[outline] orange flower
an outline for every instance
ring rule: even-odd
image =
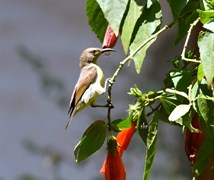
[[[117,138],[116,137],[117,143],[120,145],[117,148],[120,155],[122,156],[123,152],[127,149],[131,139],[135,131],[135,123],[132,123],[131,127],[123,130],[122,131],[118,133]]]
[[[108,153],[103,165],[100,171],[101,174],[105,174],[105,180],[125,180],[126,178],[126,171],[120,155],[117,149],[117,141],[114,139],[116,138],[110,138],[107,144],[108,149]]]
[[[131,139],[135,131],[135,123],[132,123],[131,127],[123,130],[122,131],[118,133],[116,140],[115,139],[109,140],[108,145],[108,153],[107,158],[106,158],[100,171],[101,174],[105,174],[105,179],[108,180],[121,180],[125,179],[126,174],[124,165],[123,164],[121,157],[124,151],[127,149]],[[113,143],[109,143],[109,142],[113,141]]]
[[[118,37],[119,36],[115,36],[117,35],[115,34],[110,26],[111,25],[108,25],[105,33],[104,42],[103,40],[102,48],[113,48],[115,45],[117,41]]]

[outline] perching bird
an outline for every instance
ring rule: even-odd
[[[114,51],[113,49],[109,48],[102,49],[100,48],[86,48],[82,53],[80,57],[80,64],[79,64],[81,69],[79,78],[75,86],[72,94],[68,111],[70,118],[68,122],[65,127],[66,130],[68,126],[69,126],[71,122],[73,117],[75,114],[89,105],[94,105],[94,102],[97,97],[101,94],[105,93],[106,89],[107,88],[102,86],[104,86],[104,77],[103,72],[100,67],[97,64],[96,66],[98,58],[102,53],[110,51]]]

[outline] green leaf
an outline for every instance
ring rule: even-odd
[[[177,120],[183,116],[188,112],[189,112],[191,105],[192,104],[181,104],[177,106],[176,107],[171,113],[169,116],[169,121],[175,121]]]
[[[198,17],[198,13],[195,11],[193,11],[193,12],[184,19],[183,18],[180,22],[179,20],[178,27],[178,32],[175,42],[175,44],[177,44],[187,35],[187,31],[188,31],[190,27],[190,23],[191,25]]]
[[[174,89],[167,88],[165,91],[169,93],[175,94],[183,97],[189,100],[189,99],[188,95],[184,92],[182,91],[178,91]]]
[[[192,77],[190,73],[187,71],[185,70],[181,70],[183,71],[176,71],[170,72],[170,76],[175,88],[179,91],[187,92],[187,88],[191,82],[192,81]]]
[[[152,7],[150,6],[157,0],[147,0],[147,2],[146,7],[148,8]]]
[[[155,33],[159,28],[159,27],[161,24],[162,17],[160,5],[158,1],[156,1],[151,5],[149,9],[148,9],[145,7],[142,14],[137,23],[139,25],[135,27],[137,32],[134,39],[133,40],[132,44],[130,46],[130,54],[131,54],[141,45],[148,39],[152,36],[151,35]],[[154,39],[149,42],[134,55],[133,59],[135,64],[135,68],[138,74],[139,73],[140,73],[141,68],[146,54],[146,52],[149,47],[156,39],[155,37]]]
[[[214,10],[214,0],[201,0],[201,9],[206,10]]]
[[[119,33],[120,25],[125,11],[129,0],[113,0],[115,1],[109,0],[97,0],[97,1],[101,8],[103,12],[105,17],[108,21],[115,34],[118,35]]]
[[[207,101],[208,100],[199,98],[197,100],[197,105],[198,111],[203,118],[205,122],[208,122],[209,118],[209,115],[208,117],[210,110],[208,106]]]
[[[168,0],[169,5],[170,5],[173,16],[175,20],[184,16],[192,12],[198,8],[199,6],[199,1],[197,0],[178,0],[180,1],[176,0]]]
[[[205,143],[204,141],[198,152],[197,156],[196,161],[193,167],[194,172],[196,175],[200,175],[201,173],[209,162],[210,159],[211,161],[214,157],[214,142],[213,144],[214,140],[214,138],[213,134],[214,134],[212,131],[212,135],[207,138],[206,137]],[[213,163],[214,162],[210,161],[210,165],[213,165]]]
[[[130,88],[130,92],[128,92],[128,94],[134,96],[138,98],[142,97],[143,95],[142,91],[135,85],[133,86],[135,87]]]
[[[199,84],[197,80],[192,87],[191,91],[190,94],[191,92],[190,96],[193,102],[193,108],[197,113],[198,111],[197,110],[197,106],[196,101],[197,103],[196,98],[198,97],[199,93],[199,85],[197,84]]]
[[[184,16],[187,15],[192,12],[196,10],[200,7],[200,4],[198,0],[189,0],[187,4],[183,9],[180,14],[180,16]]]
[[[170,4],[171,9],[174,19],[177,19],[183,9],[187,4],[189,0],[168,0],[169,6]]]
[[[191,132],[197,132],[197,128],[196,130],[191,124],[192,116],[192,112],[190,111],[186,113],[186,114],[174,121],[167,121],[168,118],[172,111],[177,107],[180,102],[175,96],[175,95],[166,94],[161,97],[160,100],[163,106],[164,110],[161,110],[160,117],[158,118],[168,123],[172,124],[177,125],[188,128]],[[189,108],[188,106],[187,108]]]
[[[88,18],[88,22],[90,26],[97,36],[101,43],[103,41],[105,33],[108,23],[106,19],[105,19],[102,11],[99,5],[96,1],[97,0],[87,0],[86,3],[86,13]]]
[[[142,110],[140,115],[138,119],[137,128],[139,134],[143,141],[144,141],[144,142],[146,146],[146,142],[148,134],[148,124],[146,118],[145,112],[145,108],[142,109],[144,110]]]
[[[191,92],[191,97],[194,101],[193,102],[193,107],[195,111],[199,114],[201,120],[202,120],[204,128],[208,128],[209,124],[213,124],[214,122],[214,115],[213,102],[204,98],[205,94],[208,96],[212,96],[212,92],[209,88],[208,90],[207,84],[203,81],[205,80],[203,78],[199,83],[197,80],[193,86]]]
[[[211,21],[203,25],[203,29],[204,28],[214,33],[214,20],[212,21]]]
[[[178,102],[176,97],[173,95],[164,95],[162,96],[161,96],[160,100],[164,108],[168,115],[169,114],[170,114],[177,105]]]
[[[118,131],[122,131],[120,130],[125,129],[131,127],[132,119],[128,117],[128,118],[119,119],[112,121],[111,125],[113,128],[114,129]]]
[[[186,112],[187,113],[176,120],[174,121],[170,121],[168,120],[169,116],[176,107],[179,106],[180,101],[177,99],[175,95],[168,94],[164,94],[160,99],[162,106],[163,104],[163,110],[162,108],[159,117],[159,119],[163,120],[163,121],[174,125],[178,125],[183,127],[187,127],[191,132],[197,132],[197,129],[193,128],[191,124],[192,115],[191,111]],[[178,113],[177,117],[179,115],[179,111]],[[189,108],[188,106],[187,108]],[[187,111],[187,109],[185,110]]]
[[[200,34],[198,39],[199,53],[200,51],[201,62],[203,69],[204,74],[207,80],[207,83],[209,87],[213,81],[214,75],[214,33],[206,32]]]
[[[135,35],[134,30],[135,26],[137,22],[137,21],[142,13],[142,11],[146,3],[146,1],[144,0],[131,0],[128,7],[128,11],[126,16],[122,27],[121,38],[122,43],[124,51],[126,55],[128,54],[129,46],[131,43],[131,38]]]
[[[159,113],[155,112],[152,120],[149,126],[148,133],[148,135],[146,145],[146,155],[144,171],[143,179],[146,180],[148,180],[154,158],[156,150],[157,139],[158,125],[158,114]]]
[[[213,96],[212,94],[212,90],[208,89],[207,85],[205,81],[203,81],[204,79],[200,82],[198,92],[199,97],[196,102],[196,112],[198,112],[198,113],[203,120],[206,126],[209,126],[210,124],[214,124],[214,113],[213,102],[209,100],[202,98],[205,95],[209,96]]]
[[[183,127],[187,128],[192,132],[198,133],[199,132],[198,129],[194,128],[191,123],[192,122],[192,118],[194,113],[195,112],[189,111],[190,112],[186,114],[181,118],[180,118],[177,120],[175,122]]]
[[[74,149],[75,160],[79,163],[81,161],[86,159],[87,158],[99,149],[103,144],[105,140],[106,134],[106,126],[105,122],[101,120],[98,120],[89,126],[89,127],[84,133],[81,139]]]
[[[202,69],[202,65],[201,63],[198,67],[197,76],[197,80],[200,81],[201,81],[204,76],[203,67]]]
[[[199,13],[200,21],[204,24],[208,23],[209,22],[214,20],[214,11],[212,10],[207,11],[203,11],[199,9],[196,11]]]

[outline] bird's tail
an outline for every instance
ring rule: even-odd
[[[68,112],[68,113],[70,116],[68,121],[65,127],[65,130],[68,128],[71,123],[71,122],[73,118],[76,113],[76,111],[75,107],[71,108],[70,106]]]
[[[67,129],[71,123],[71,122],[73,118],[73,114],[72,113],[65,127],[65,130],[67,130]]]
[[[71,123],[72,120],[77,111],[76,112],[75,100],[75,99],[71,101],[69,106],[68,111],[69,116],[70,116],[68,121],[65,127],[65,130],[68,128]]]

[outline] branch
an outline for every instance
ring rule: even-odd
[[[108,110],[107,115],[109,130],[111,133],[111,110],[114,106],[112,104],[111,96],[111,92],[112,88],[117,76],[125,64],[134,57],[134,55],[138,52],[146,45],[152,40],[156,38],[161,34],[167,30],[168,29],[172,27],[177,21],[178,20],[175,20],[173,21],[167,25],[166,25],[154,34],[149,38],[142,43],[133,53],[128,56],[122,61],[121,61],[119,66],[116,70],[112,77],[108,80],[109,84],[108,89],[108,93],[107,104]]]
[[[121,61],[119,66],[112,77],[109,81],[109,83],[113,85],[113,84],[115,81],[116,77],[125,64],[134,57],[135,54],[139,51],[147,44],[152,40],[156,38],[165,31],[169,28],[170,28],[175,24],[177,20],[173,21],[167,25],[166,25],[161,29],[154,34],[148,39],[143,42],[133,53],[128,56],[122,61]]]
[[[189,30],[188,31],[187,35],[183,48],[181,56],[181,59],[188,62],[200,63],[200,60],[187,58],[186,59],[185,55],[189,40],[193,27],[197,25],[196,24],[199,22],[199,18],[197,18],[190,26]]]
[[[112,103],[111,91],[117,76],[125,64],[135,56],[140,50],[152,40],[156,38],[161,34],[174,25],[177,21],[181,20],[188,15],[188,13],[181,16],[179,17],[170,23],[166,25],[154,34],[149,38],[142,43],[135,51],[128,56],[122,61],[120,62],[119,66],[116,70],[112,77],[108,80],[109,84],[108,89],[108,93],[107,104],[106,106],[108,109],[107,115],[109,132],[111,133],[111,109],[114,107]],[[190,36],[192,30],[194,26],[198,23],[199,19],[199,17],[190,27],[188,33],[187,38],[185,42],[184,48],[182,54],[182,59],[186,61],[200,63],[199,61],[195,59],[189,59],[184,57],[185,53]]]

